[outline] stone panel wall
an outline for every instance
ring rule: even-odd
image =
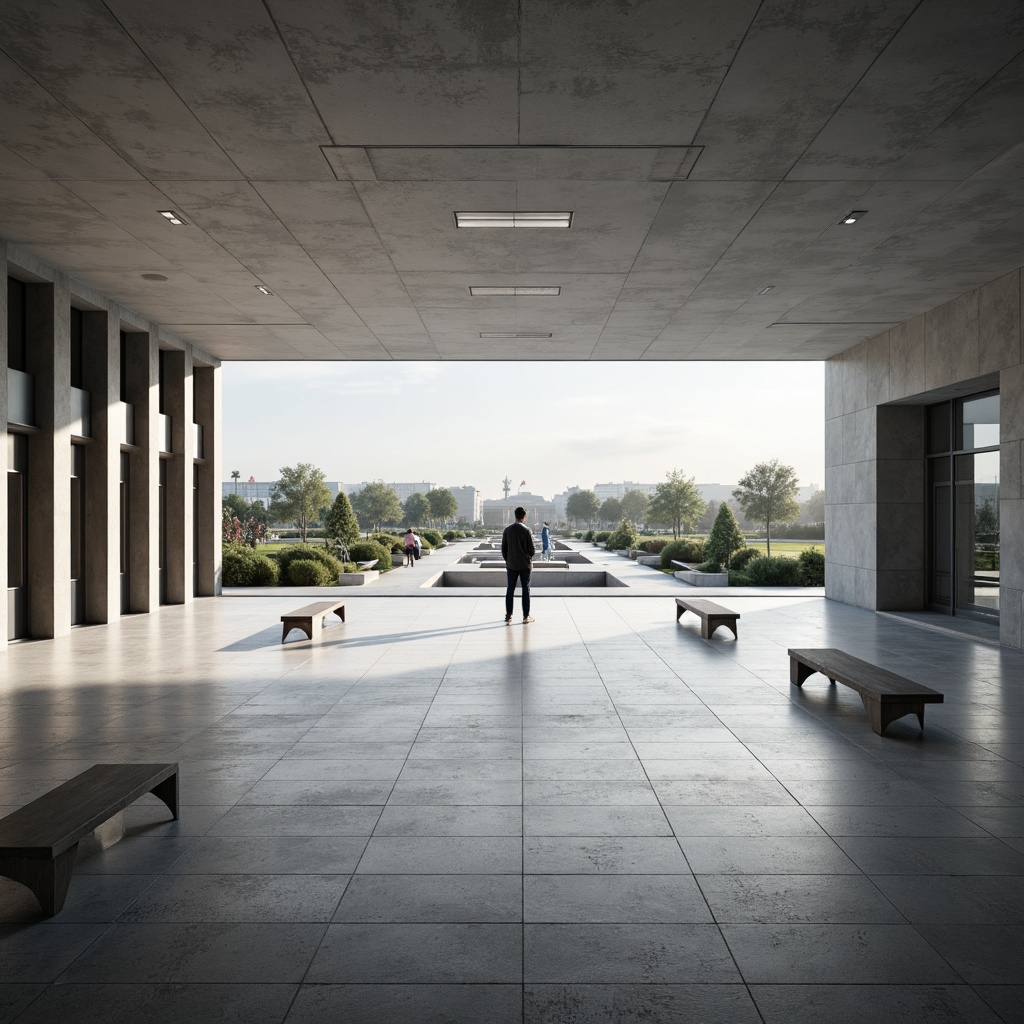
[[[1015,271],[881,334],[826,362],[826,593],[830,598],[872,609],[920,609],[926,602],[926,482],[924,477],[925,405],[950,397],[953,387],[962,393],[993,386],[997,377],[1001,395],[1001,639],[1007,646],[1024,647],[1024,359],[1021,320],[1023,271]]]

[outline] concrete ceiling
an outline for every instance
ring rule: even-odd
[[[288,0],[0,0],[0,235],[223,359],[822,359],[1024,263],[1024,3],[1013,0]],[[456,230],[454,210],[572,210],[571,230]],[[559,297],[470,297],[470,285],[559,285]],[[480,332],[551,333],[551,340],[482,340]],[[158,215],[163,208],[181,212],[188,226],[174,227]],[[837,223],[852,208],[869,211],[855,226]]]

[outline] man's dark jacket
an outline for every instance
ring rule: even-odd
[[[512,570],[532,570],[532,560],[535,553],[535,547],[532,532],[522,523],[517,522],[505,528],[502,538],[501,550],[507,569]]]

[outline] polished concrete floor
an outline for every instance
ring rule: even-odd
[[[295,599],[213,598],[6,651],[0,693],[0,804],[11,810],[96,762],[179,760],[184,809],[176,825],[151,797],[128,810],[123,841],[79,861],[65,911],[45,921],[25,889],[0,880],[0,1022],[410,1022],[700,1022],[792,1024],[825,1021],[987,1022],[1024,1020],[1024,656],[819,599],[736,597],[741,637],[701,641],[695,620],[677,625],[669,597],[537,597],[531,625],[503,624],[500,598],[374,596],[368,591],[349,596],[348,623],[329,626],[319,641],[280,643],[279,617]],[[911,717],[874,736],[856,695],[815,675],[799,691],[788,684],[787,646],[840,646],[945,691],[946,704],[927,708],[924,737]]]

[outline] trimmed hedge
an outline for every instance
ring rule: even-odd
[[[752,547],[746,547],[740,549],[732,554],[730,564],[731,568],[740,571],[745,571],[750,562],[757,557],[763,557],[759,549]]]
[[[747,567],[746,574],[755,586],[803,586],[801,565],[797,559],[782,557],[770,557],[764,556],[753,559]]]
[[[426,529],[419,532],[421,539],[427,541],[432,549],[443,545],[444,539],[442,535],[439,531],[432,529]]]
[[[376,559],[377,563],[373,568],[382,572],[387,572],[392,570],[391,550],[374,540],[362,540],[350,546],[349,551],[350,558],[356,562],[370,561]]]
[[[281,580],[290,582],[291,578],[290,567],[295,560],[310,560],[318,562],[325,566],[332,581],[336,579],[342,570],[340,561],[335,557],[323,546],[297,544],[286,546],[276,554]]]
[[[277,586],[279,579],[278,565],[268,557],[243,544],[225,544],[222,548],[222,581],[224,586]]]
[[[640,548],[650,554],[660,554],[670,541],[664,538],[655,538],[642,541],[639,545]]]
[[[702,562],[704,558],[704,545],[699,541],[679,539],[668,543],[660,551],[661,563],[661,568],[667,570],[673,570],[672,561],[677,560],[693,564]]]
[[[820,587],[825,585],[825,555],[809,548],[800,554],[797,561],[800,567],[802,581],[804,586]]]
[[[292,586],[330,586],[336,582],[337,576],[332,576],[329,568],[320,561],[309,559],[298,558],[291,560],[289,565],[288,580]]]

